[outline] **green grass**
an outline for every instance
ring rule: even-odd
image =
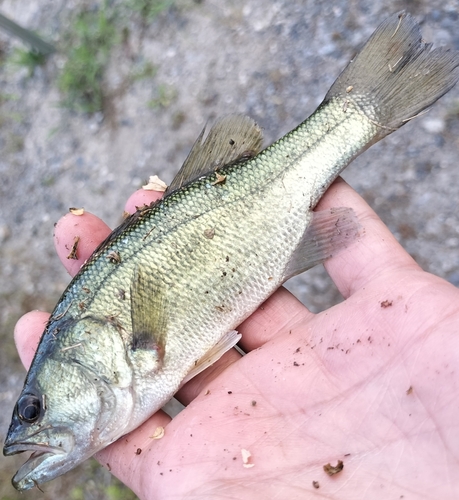
[[[61,105],[75,111],[93,113],[106,110],[111,99],[123,92],[132,84],[141,79],[154,77],[156,69],[152,63],[133,61],[117,88],[110,88],[107,75],[113,55],[117,49],[129,40],[132,21],[145,27],[152,22],[162,12],[173,5],[174,0],[99,0],[99,2],[83,3],[82,7],[72,12],[67,22],[67,28],[60,33],[60,40],[56,45],[56,50],[63,61],[57,70],[57,85],[61,94]],[[11,66],[26,67],[30,76],[33,76],[36,68],[45,63],[51,52],[45,54],[33,49],[15,49],[6,60]],[[166,105],[172,98],[169,89],[159,89],[158,96],[150,103],[153,107]],[[35,36],[30,31],[17,27],[30,36]],[[0,65],[5,57],[0,52]]]
[[[150,22],[154,20],[159,14],[168,8],[173,4],[173,0],[127,0],[126,4],[126,8],[131,9],[139,14],[144,22]]]
[[[61,36],[61,40],[66,40],[65,47],[61,50],[65,58],[65,63],[58,78],[58,85],[62,95],[62,104],[66,107],[79,111],[90,113],[104,110],[112,94],[117,94],[117,88],[110,91],[107,79],[107,72],[113,51],[123,43],[129,35],[129,19],[133,12],[141,16],[142,22],[151,22],[158,15],[173,4],[173,0],[126,0],[122,2],[109,2],[105,0],[95,9],[85,9],[75,14],[66,33]],[[132,83],[142,78],[150,78],[154,76],[155,70],[154,66],[148,62],[139,67],[133,67],[120,86],[120,88],[125,88]]]
[[[105,2],[98,10],[84,10],[78,13],[72,21],[69,31],[63,38],[67,40],[65,49],[66,61],[58,80],[58,85],[63,97],[62,104],[67,107],[77,110],[92,113],[103,109],[106,96],[106,88],[105,77],[112,49],[119,41],[119,35],[116,25],[116,10],[107,8],[107,3]]]
[[[41,53],[32,49],[29,50],[20,48],[16,48],[8,59],[8,62],[13,65],[27,68],[30,78],[34,73],[36,68],[45,64],[48,56]]]

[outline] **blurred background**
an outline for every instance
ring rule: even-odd
[[[32,309],[51,310],[70,279],[60,265],[52,244],[53,224],[71,207],[82,207],[104,218],[114,228],[121,220],[125,199],[155,173],[169,184],[205,123],[225,114],[237,112],[250,114],[264,129],[267,146],[311,114],[341,70],[383,19],[404,7],[417,17],[427,41],[459,50],[459,0],[387,0],[381,3],[367,0],[331,0],[324,2],[309,0],[234,0],[228,3],[215,0],[0,0],[0,13],[41,37],[50,47],[33,39],[26,43],[0,19],[0,119],[0,421],[0,437],[3,442],[25,374],[14,347],[13,328],[19,316]],[[369,150],[346,170],[343,177],[368,201],[407,250],[423,268],[459,286],[459,136],[459,88],[455,88],[428,113]],[[127,499],[136,497],[93,460],[38,490],[19,495],[10,484],[11,477],[26,457],[0,457],[0,499]],[[287,286],[313,311],[319,312],[342,300],[321,266],[290,282]]]

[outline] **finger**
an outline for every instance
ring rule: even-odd
[[[363,235],[358,241],[325,262],[325,268],[335,283],[342,295],[346,298],[382,274],[389,274],[396,270],[407,269],[419,270],[420,268],[408,253],[401,246],[378,216],[360,196],[348,185],[339,178],[329,189],[318,205],[317,210],[321,210],[333,207],[350,207],[354,209],[361,225]]]
[[[49,317],[49,313],[38,311],[31,311],[20,318],[15,327],[14,332],[14,339],[21,360],[26,369],[28,369],[31,363],[38,345],[39,341]]]
[[[248,318],[241,324],[237,331],[243,335],[240,343],[244,351],[248,352],[258,348],[275,337],[281,334],[288,333],[297,321],[306,322],[314,316],[296,297],[283,287],[282,287],[270,297]]]
[[[74,276],[100,243],[110,234],[111,230],[103,221],[96,216],[88,212],[85,212],[81,215],[67,214],[58,221],[55,227],[54,236],[54,243],[56,251],[61,261],[68,272]]]
[[[135,192],[130,196],[125,205],[125,211],[131,214],[135,212],[139,208],[144,206],[148,206],[162,197],[164,193],[163,192],[148,190],[140,189]]]

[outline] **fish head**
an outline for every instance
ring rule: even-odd
[[[129,401],[117,399],[117,394],[112,381],[94,369],[99,360],[90,355],[91,348],[71,351],[61,347],[49,349],[45,345],[40,353],[40,347],[29,371],[24,387],[14,409],[12,419],[5,442],[3,452],[5,456],[32,451],[30,458],[25,462],[12,479],[13,486],[20,491],[30,489],[37,485],[51,480],[70,470],[119,437],[119,423],[117,430],[115,424],[118,418],[126,417],[117,413],[117,409],[124,406],[127,412],[130,408]],[[77,328],[97,328],[96,322],[82,324]]]

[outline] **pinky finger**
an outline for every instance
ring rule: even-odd
[[[14,337],[16,346],[21,360],[26,369],[28,369],[31,363],[38,345],[39,341],[49,317],[49,313],[38,311],[31,311],[20,318],[15,327],[14,332]]]

